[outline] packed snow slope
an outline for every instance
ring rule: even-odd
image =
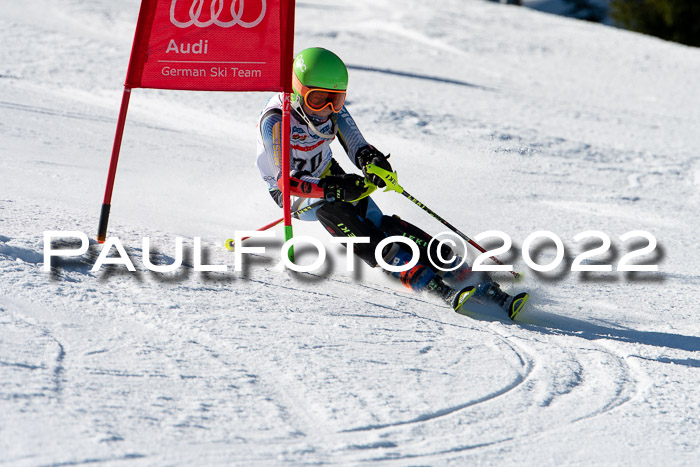
[[[507,290],[530,289],[533,299],[516,324],[499,315],[460,316],[433,298],[411,293],[381,272],[356,263],[357,272],[346,272],[343,252],[317,224],[296,224],[295,232],[323,239],[335,260],[312,275],[288,273],[278,267],[280,240],[255,243],[268,249],[249,258],[239,273],[222,242],[238,230],[252,230],[280,216],[254,166],[256,120],[269,95],[134,90],[112,204],[109,232],[123,243],[138,271],[115,265],[90,272],[101,249],[95,242],[80,259],[56,261],[51,272],[43,272],[44,231],[73,230],[95,236],[125,72],[139,6],[139,0],[34,0],[3,3],[0,31],[0,462],[16,465],[70,465],[94,462],[185,465],[250,464],[560,464],[693,465],[700,456],[700,351],[698,217],[700,178],[700,50],[607,27],[483,1],[448,0],[437,3],[409,0],[298,1],[295,50],[319,45],[336,51],[350,67],[349,108],[369,142],[388,153],[404,188],[472,237],[492,229],[510,234],[515,246],[502,258],[527,274],[523,283],[513,284],[507,272],[494,274]],[[573,237],[591,229],[610,236],[613,247],[583,264],[612,264],[648,242],[640,238],[622,241],[620,235],[633,230],[649,231],[659,242],[654,251],[631,262],[659,265],[657,273],[571,272],[572,258],[602,241]],[[551,273],[538,273],[526,266],[519,250],[527,236],[540,229],[556,233],[566,245],[566,260]],[[373,196],[385,213],[396,213],[435,234],[447,229],[401,196],[379,192]],[[149,237],[161,264],[173,261],[177,236],[184,237],[186,265],[171,273],[153,273],[143,265],[142,238]],[[192,270],[194,237],[202,237],[205,263],[228,266],[228,272],[202,273]],[[555,259],[553,243],[541,241],[530,250],[539,264]],[[346,169],[352,169],[338,144],[337,155]],[[311,250],[299,259],[311,263],[316,255]]]

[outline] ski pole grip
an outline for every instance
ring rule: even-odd
[[[380,178],[386,183],[386,187],[384,191],[395,191],[400,194],[405,190],[399,185],[398,181],[397,172],[391,172],[376,165],[369,163],[366,168],[367,172],[376,175]]]

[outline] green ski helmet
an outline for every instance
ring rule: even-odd
[[[293,66],[293,100],[300,101],[308,94],[309,90],[320,89],[327,90],[344,97],[343,91],[347,91],[348,79],[348,71],[342,60],[334,53],[324,48],[314,47],[302,50],[295,58]],[[333,108],[334,112],[338,112],[341,108]]]
[[[315,47],[302,50],[295,58],[293,66],[291,106],[308,126],[310,130],[318,136],[325,139],[334,139],[337,129],[334,120],[330,133],[324,133],[315,126],[320,123],[318,118],[305,112],[302,103],[306,103],[307,107],[313,111],[321,111],[329,106],[334,114],[340,112],[344,104],[348,81],[348,74],[346,66],[336,54],[324,48]]]

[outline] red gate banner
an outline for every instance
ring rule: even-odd
[[[131,88],[147,88],[220,91],[291,91],[292,50],[294,27],[293,2],[288,0],[142,0],[140,12],[125,86]]]
[[[106,237],[112,195],[131,89],[142,88],[212,91],[284,91],[283,126],[283,167],[289,167],[290,121],[289,94],[292,90],[292,72],[295,0],[142,0],[117,126],[98,229],[97,239],[101,244]],[[283,171],[285,241],[292,237],[288,169]],[[289,249],[290,260],[294,253]]]

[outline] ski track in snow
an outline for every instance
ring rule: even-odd
[[[514,238],[514,252],[507,259],[522,269],[519,247],[529,233],[547,228],[566,243],[565,264],[551,274],[526,273],[531,305],[515,325],[495,309],[460,316],[430,297],[413,294],[366,266],[353,275],[343,272],[341,259],[326,273],[288,274],[275,267],[275,254],[251,255],[243,273],[233,273],[231,255],[219,246],[232,230],[252,228],[278,216],[253,165],[255,119],[267,96],[134,90],[109,223],[138,269],[133,274],[118,265],[91,272],[101,248],[93,241],[83,258],[55,260],[52,273],[42,271],[44,230],[79,230],[93,235],[139,1],[36,0],[34,7],[48,13],[34,22],[19,2],[0,21],[0,38],[6,44],[0,62],[0,356],[0,462],[22,465],[65,465],[134,462],[152,464],[484,464],[693,464],[699,455],[700,323],[697,316],[697,243],[700,160],[696,155],[700,102],[693,90],[700,67],[699,51],[614,29],[486,2],[447,0],[439,8],[412,0],[400,9],[384,1],[298,3],[296,49],[319,44],[335,50],[350,64],[351,88],[347,103],[368,140],[387,153],[409,191],[469,233],[500,228]],[[618,235],[637,228],[655,233],[660,245],[645,261],[660,263],[659,274],[574,274],[565,270],[582,250],[572,237],[590,228],[604,231],[614,241],[612,250],[583,264],[614,264],[636,245],[620,243]],[[204,238],[207,262],[230,266],[226,274],[193,272],[191,247],[186,248],[184,266],[171,275],[148,272],[141,261],[143,236],[152,237],[154,263],[172,263],[175,236]],[[376,194],[380,206],[435,233],[445,229],[398,197]],[[325,238],[322,228],[297,223],[295,232]],[[553,249],[544,246],[534,254],[541,264],[554,259]],[[521,287],[500,276],[506,289]],[[76,242],[55,242],[74,249]]]

